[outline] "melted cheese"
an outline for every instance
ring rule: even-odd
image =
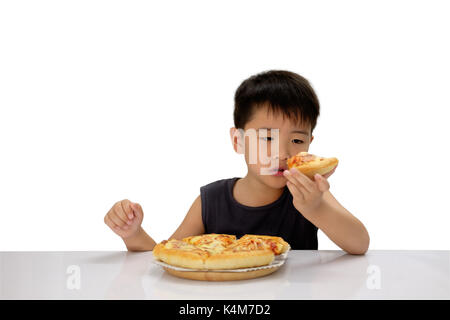
[[[237,241],[228,247],[227,246],[227,250],[231,250],[235,252],[242,251],[261,250],[268,249],[268,247],[263,240],[255,238],[249,238],[245,239],[241,239]]]
[[[205,250],[213,254],[220,253],[229,245],[233,243],[236,237],[231,235],[209,234],[205,234],[207,235],[202,235],[184,238],[183,240],[203,250]]]
[[[209,243],[207,243],[196,245],[200,248],[214,254],[221,253],[225,248],[221,243],[213,242]]]
[[[280,254],[282,251],[283,253],[284,245],[281,238],[275,237],[259,236],[251,235],[247,235],[248,240],[249,239],[260,239],[266,244],[267,248],[271,249],[275,254]]]
[[[177,240],[171,239],[173,240],[169,240],[165,245],[166,248],[169,249],[181,249],[189,251],[197,250],[199,249],[195,246],[189,243],[183,241]]]

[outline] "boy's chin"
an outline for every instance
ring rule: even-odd
[[[287,180],[284,176],[264,175],[260,175],[261,180],[267,185],[275,189],[279,189],[285,187],[287,182]]]

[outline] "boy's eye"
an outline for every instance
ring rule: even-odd
[[[301,144],[305,142],[299,139],[293,139],[292,141],[296,144]]]
[[[264,141],[271,141],[272,139],[272,137],[260,137],[260,139],[262,139]]]

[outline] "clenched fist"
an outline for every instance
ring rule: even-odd
[[[105,224],[109,226],[115,233],[124,239],[132,236],[136,234],[140,227],[142,223],[143,219],[143,212],[142,208],[138,203],[134,203],[126,199],[125,200],[119,201],[115,203],[105,216],[104,220]]]

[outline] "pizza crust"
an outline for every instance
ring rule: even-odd
[[[274,255],[272,251],[268,250],[255,250],[253,251],[240,251],[242,252],[225,251],[219,254],[212,255],[206,260],[204,265],[205,269],[213,270],[218,269],[233,269],[255,267],[266,265],[271,263],[274,259]]]
[[[208,257],[208,254],[202,250],[194,248],[189,250],[176,248],[170,248],[170,241],[164,241],[156,245],[153,250],[153,255],[160,260],[166,263],[176,266],[190,268],[203,268],[205,259]]]

